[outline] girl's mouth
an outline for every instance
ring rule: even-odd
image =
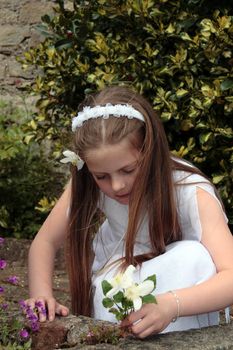
[[[129,203],[129,200],[130,194],[128,193],[124,195],[116,195],[115,198],[119,203],[124,204],[125,204],[125,205]]]
[[[117,198],[124,198],[129,197],[129,193],[121,195],[116,195]]]

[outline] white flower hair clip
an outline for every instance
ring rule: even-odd
[[[63,155],[66,157],[60,160],[61,163],[71,163],[72,165],[77,166],[78,171],[79,170],[82,169],[83,165],[84,165],[84,161],[74,152],[69,150],[67,150],[63,152]]]

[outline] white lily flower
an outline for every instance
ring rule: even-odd
[[[83,167],[84,163],[84,162],[75,152],[68,150],[67,150],[63,152],[63,155],[66,157],[60,160],[61,163],[71,163],[76,166],[77,166],[78,171],[79,170]]]
[[[126,289],[124,294],[127,299],[132,301],[134,306],[134,310],[136,311],[140,309],[142,306],[142,301],[141,297],[145,296],[153,291],[154,287],[154,285],[153,281],[149,280],[147,280],[137,285],[135,284]]]
[[[106,296],[111,298],[112,296],[116,294],[122,289],[129,288],[133,283],[133,274],[136,269],[133,265],[129,265],[125,271],[124,273],[119,273],[113,278],[109,281],[113,288],[106,293]]]

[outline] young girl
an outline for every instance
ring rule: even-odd
[[[101,285],[102,280],[111,278],[122,269],[131,264],[138,267],[134,279],[140,282],[152,274],[157,275],[157,285],[155,292],[157,304],[144,304],[141,309],[131,314],[122,324],[131,327],[134,334],[142,338],[154,333],[195,328],[218,324],[219,310],[233,304],[233,239],[227,225],[221,202],[213,186],[199,170],[185,161],[171,156],[162,124],[150,104],[140,95],[123,87],[110,87],[86,100],[72,123],[75,156],[64,160],[72,162],[71,170],[72,176],[69,184],[32,243],[29,255],[29,276],[30,298],[26,302],[33,307],[36,301],[40,301],[47,307],[49,320],[53,320],[56,314],[66,316],[69,310],[53,298],[52,285],[53,263],[56,252],[66,239],[73,314],[91,316],[116,322],[113,316],[102,305],[103,295]],[[39,320],[44,321],[45,317],[42,313]],[[100,229],[96,224],[102,220]]]

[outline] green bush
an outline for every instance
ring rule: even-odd
[[[48,154],[48,145],[40,145],[33,141],[28,144],[29,139],[24,130],[29,122],[31,124],[24,110],[12,106],[3,102],[0,102],[1,111],[0,116],[0,159],[1,163],[0,172],[0,235],[21,238],[31,238],[37,231],[44,220],[47,213],[54,204],[54,198],[62,189],[62,184],[65,178],[63,174],[54,167],[54,160],[49,160]]]
[[[105,85],[120,84],[129,84],[146,96],[160,113],[173,153],[190,160],[200,168],[211,178],[221,193],[229,218],[233,222],[232,208],[233,204],[232,164],[233,164],[232,148],[233,74],[233,12],[230,0],[174,0],[109,0],[73,1],[73,9],[65,9],[64,1],[58,0],[55,17],[44,16],[40,29],[46,37],[41,44],[25,53],[23,64],[25,68],[33,66],[41,70],[30,89],[41,96],[37,104],[39,112],[34,115],[35,130],[31,127],[30,135],[40,141],[47,137],[54,140],[54,152],[57,157],[61,149],[61,145],[58,140],[65,142],[70,125],[70,118],[74,115],[80,102],[86,93],[100,89]]]

